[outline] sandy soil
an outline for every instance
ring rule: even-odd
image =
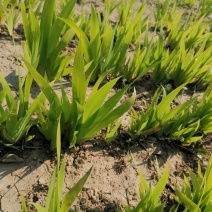
[[[84,174],[93,165],[92,172],[82,191],[75,202],[72,208],[75,211],[118,211],[118,209],[122,209],[125,204],[135,206],[139,200],[138,188],[139,182],[138,170],[143,174],[146,179],[154,184],[157,180],[157,173],[155,165],[156,158],[161,167],[168,163],[169,171],[169,181],[166,186],[163,197],[163,201],[166,201],[168,207],[174,203],[173,194],[173,189],[176,182],[179,186],[182,182],[182,176],[187,167],[196,168],[197,159],[196,155],[175,144],[157,141],[155,137],[151,137],[140,139],[137,143],[130,142],[128,137],[122,134],[113,144],[106,144],[100,140],[94,140],[86,143],[82,146],[77,148],[77,150],[69,149],[64,150],[64,156],[66,160],[66,174],[64,192],[71,188]],[[0,189],[1,205],[1,211],[21,211],[20,196],[24,195],[28,202],[38,202],[44,205],[46,194],[54,166],[55,155],[48,151],[49,147],[42,136],[37,133],[35,139],[26,145],[22,151],[9,150],[9,154],[13,154],[24,160],[22,161],[14,161],[14,163],[1,163],[0,169],[1,177]],[[8,149],[2,149],[1,154],[5,157],[8,153]],[[34,211],[33,207],[29,205],[30,211]]]
[[[122,210],[126,204],[134,206],[138,203],[139,199],[138,188],[139,190],[139,180],[138,171],[139,169],[147,180],[153,182],[153,186],[157,181],[157,176],[155,164],[157,158],[162,171],[165,164],[168,164],[169,170],[169,179],[161,200],[167,203],[166,212],[175,202],[173,196],[173,189],[175,183],[182,185],[182,176],[186,171],[189,166],[192,170],[196,170],[198,158],[197,154],[177,144],[169,143],[164,140],[160,140],[155,137],[143,137],[133,142],[121,129],[119,135],[113,143],[107,144],[100,139],[95,139],[86,143],[75,150],[67,148],[63,150],[63,154],[66,160],[66,174],[64,192],[71,188],[85,173],[93,165],[92,172],[82,191],[76,200],[71,211],[115,211]],[[25,145],[18,151],[0,146],[0,211],[3,212],[21,211],[21,195],[25,196],[27,202],[38,202],[43,205],[45,204],[45,199],[52,172],[55,164],[55,154],[49,151],[49,147],[43,136],[39,134],[38,130],[34,128],[29,132],[36,135],[34,139]],[[15,47],[4,26],[0,26],[0,72],[10,84],[15,96],[18,91],[18,84],[17,75],[19,66],[22,77],[25,73],[20,61],[16,59],[16,55],[22,54],[21,42],[23,36],[21,28],[16,28],[15,43]],[[137,91],[137,98],[134,108],[139,109],[142,105],[143,99],[150,100],[156,88],[152,83],[149,77],[147,75],[134,85]],[[207,160],[210,156],[212,147],[211,142],[211,136],[207,136],[204,141],[208,153],[204,155],[203,160]],[[62,79],[68,93],[71,91],[70,82],[66,79]],[[151,1],[152,3],[148,5],[146,12],[148,14],[157,1]],[[102,11],[103,3],[100,1],[92,1]],[[91,0],[82,6],[89,12]],[[115,12],[110,19],[117,22],[117,15]],[[28,203],[30,211],[34,211],[34,208]],[[128,116],[125,116],[125,125],[129,120]],[[77,11],[81,11],[81,6],[77,5]],[[35,85],[33,92],[37,92]],[[59,89],[56,84],[55,90]]]

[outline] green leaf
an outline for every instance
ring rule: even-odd
[[[57,45],[52,51],[53,51],[50,58],[49,58],[51,62],[52,60],[52,64],[54,64],[54,60],[55,62],[56,60],[59,56],[59,54],[60,54],[63,49],[64,51],[64,49],[72,39],[73,38],[75,34],[73,30],[72,29],[68,29],[70,30],[67,30],[65,34],[63,35],[61,39]],[[50,52],[50,49],[49,50]]]
[[[29,23],[27,19],[26,10],[25,4],[22,2],[20,6],[21,7],[22,19],[23,26],[24,30],[25,38],[27,39],[31,39],[29,33]]]
[[[90,95],[86,102],[84,106],[84,111],[83,119],[82,123],[83,123],[97,111],[99,110],[99,109],[102,105],[106,97],[109,93],[109,92],[116,83],[117,82],[119,78],[115,78],[106,84],[101,88],[94,94],[90,97]],[[121,95],[118,96],[121,97]],[[106,105],[110,106],[108,104]],[[111,107],[107,107],[109,108]]]
[[[159,201],[158,200],[162,193],[168,180],[168,166],[166,166],[164,172],[162,176],[159,180],[159,181],[155,187],[151,197],[153,200],[155,204]]]
[[[175,117],[187,108],[191,106],[193,103],[197,101],[197,100],[196,96],[195,98],[193,98],[186,102],[179,105],[173,109],[163,117],[162,122],[164,122],[164,123],[170,119],[174,118]]]
[[[30,203],[40,212],[48,212],[48,210],[47,210],[40,205],[41,204],[35,203]]]
[[[101,129],[107,126],[111,123],[112,123],[122,116],[132,105],[134,103],[136,95],[137,94],[133,93],[132,97],[123,103],[119,106],[114,109],[112,108],[114,107],[105,106],[108,101],[110,102],[111,99],[108,100],[99,111],[88,119],[83,125],[79,126],[77,137],[78,143],[80,143],[87,140],[91,138]],[[120,98],[124,95],[120,95],[118,92],[119,95],[115,96],[116,98]]]
[[[55,14],[56,5],[56,1],[54,0],[46,0],[43,7],[43,11],[46,11],[42,13],[40,25],[41,37],[41,47],[40,52],[41,64],[43,64],[43,62],[46,58],[48,49],[49,36],[50,34],[53,21]]]
[[[144,177],[139,170],[138,172],[140,179],[141,183],[140,181],[139,191],[140,199],[143,199],[145,196],[146,192],[151,192],[149,191],[149,187],[147,183],[147,182]]]
[[[197,212],[201,210],[198,206],[199,205],[197,205],[190,199],[185,195],[177,189],[175,189],[175,193],[183,204],[184,204],[187,209],[193,212]]]
[[[54,102],[58,108],[61,104],[60,101],[56,94],[48,83],[36,70],[30,63],[29,64],[25,58],[22,58],[29,71],[33,78],[35,80],[38,85],[42,90],[49,101],[50,103]]]
[[[109,143],[111,142],[115,139],[117,135],[117,131],[120,126],[122,122],[122,119],[117,123],[116,123],[114,127],[112,124],[109,124],[109,127],[108,125],[107,130],[105,138],[106,142]]]
[[[49,187],[48,186],[48,191],[46,200],[46,204],[45,207],[46,211],[50,211],[49,210],[51,207],[52,196],[54,195],[55,184],[56,180],[57,169],[53,169],[55,170],[53,171]]]
[[[54,143],[55,143],[56,146],[55,146],[57,150],[57,159],[58,169],[60,165],[61,148],[61,131],[60,120],[60,116],[59,116],[57,121],[56,126],[57,127],[55,131],[56,131],[56,135],[54,135],[53,139],[55,139]],[[55,134],[54,131],[53,134]]]
[[[92,56],[92,51],[90,47],[89,41],[86,36],[84,32],[73,22],[66,19],[61,18],[59,18],[63,21],[74,30],[76,34],[81,41],[82,42],[83,52],[85,56],[87,62],[91,61],[92,59],[91,54]]]
[[[93,42],[100,33],[99,28],[100,28],[99,25],[99,21],[95,10],[93,5],[91,5],[91,24],[90,41]]]
[[[26,205],[25,199],[23,195],[22,196],[22,212],[28,212]]]
[[[148,188],[146,193],[145,191],[145,194],[134,210],[133,212],[144,212],[145,210],[146,203],[147,205],[149,201],[148,201],[151,195],[151,188],[149,188]]]
[[[1,74],[0,75],[0,81],[2,85],[4,91],[5,89],[7,92],[6,99],[7,103],[7,107],[10,109],[13,105],[14,104],[14,100],[13,95],[8,83],[7,82]]]
[[[84,106],[86,93],[86,82],[84,68],[84,64],[82,48],[82,43],[80,39],[76,53],[74,63],[72,77],[72,89],[73,99],[78,102],[81,106]]]
[[[160,117],[161,117],[167,114],[170,110],[170,105],[173,100],[182,88],[185,87],[185,84],[182,84],[182,85],[178,87],[166,96],[157,107],[157,116]]]
[[[50,31],[48,45],[48,54],[51,54],[54,50],[56,47],[58,43],[59,37],[60,37],[65,24],[65,23],[58,18],[57,18],[52,27]],[[77,0],[69,0],[68,2],[63,9],[59,15],[59,17],[66,19],[69,19],[72,11],[75,5],[76,1]],[[69,41],[70,43],[70,40]]]
[[[212,210],[212,203],[209,204],[205,207],[204,212],[211,212]]]
[[[61,212],[67,212],[70,208],[77,196],[82,189],[90,174],[92,170],[92,166],[87,173],[79,180],[65,196],[62,201]]]

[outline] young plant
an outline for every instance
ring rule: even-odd
[[[176,107],[173,109],[171,109],[171,104],[173,100],[180,91],[185,85],[182,85],[177,88],[167,95],[166,94],[165,90],[163,90],[163,98],[159,104],[158,103],[161,91],[160,93],[158,89],[154,95],[153,100],[146,112],[142,110],[140,115],[138,115],[134,110],[131,117],[130,127],[129,128],[129,132],[131,136],[148,135],[158,132],[164,125],[174,118],[177,114],[182,112],[183,111],[192,104],[195,100],[193,99]]]
[[[210,133],[212,132],[212,84],[210,84],[204,93],[202,98],[200,102],[194,109],[193,113],[193,117],[198,117],[200,120],[200,125],[199,130],[203,133],[205,134]]]
[[[9,5],[10,0],[6,0],[2,1],[2,0],[0,2],[0,25],[5,17],[7,9],[8,3]]]
[[[111,69],[112,69],[111,74],[114,76],[123,75],[123,67],[125,66],[127,54],[128,49],[138,25],[142,23],[142,28],[138,37],[146,28],[146,23],[147,18],[141,21],[141,18],[145,10],[145,2],[139,8],[138,13],[125,24],[125,26],[121,26],[119,22],[113,29],[111,24],[104,18],[102,22],[101,20],[99,12],[96,11],[92,5],[91,9],[90,34],[88,39],[86,34],[72,21],[61,19],[74,30],[79,39],[81,39],[83,43],[83,50],[85,57],[86,63],[93,62],[87,72],[88,76],[92,71],[91,81],[93,84],[97,80],[100,75]],[[106,10],[106,15],[109,16],[110,11]],[[113,10],[116,5],[110,10]]]
[[[174,58],[175,58],[178,51],[178,49],[176,48],[172,51],[169,49],[164,47],[164,43],[163,36],[162,32],[160,32],[159,37],[155,44],[153,46],[153,51],[152,49],[153,54],[151,54],[150,59],[150,61],[160,61],[160,62],[155,64],[155,65],[152,69],[152,78],[154,82],[155,83],[157,84],[162,82],[165,83],[168,81],[167,74],[167,70],[170,68],[171,64],[176,64],[172,62]]]
[[[112,123],[107,126],[107,129],[105,135],[105,141],[108,143],[112,142],[113,141],[114,141],[118,134],[118,132],[117,132],[119,127],[121,126],[122,120],[123,119],[119,119],[121,120],[116,123]]]
[[[79,194],[88,178],[91,172],[92,168],[90,168],[88,172],[67,192],[63,198],[62,199],[62,194],[65,175],[65,159],[60,163],[61,144],[60,137],[61,133],[60,132],[60,121],[58,118],[57,123],[57,127],[55,135],[55,139],[57,144],[57,164],[53,172],[47,195],[46,203],[45,207],[44,207],[37,203],[32,203],[30,204],[34,205],[38,212],[47,212],[51,211],[64,212],[68,212],[70,208],[77,196]],[[24,196],[22,196],[22,212],[28,212]]]
[[[167,46],[172,49],[176,48],[180,45],[181,41],[185,43],[185,49],[187,50],[191,48],[198,48],[201,43],[208,39],[211,35],[211,33],[207,30],[210,25],[210,22],[203,23],[205,16],[199,17],[195,14],[196,15],[190,15],[187,19],[187,20],[182,23],[182,18],[183,12],[177,14],[173,13],[171,14],[172,18],[170,17],[169,27],[169,31],[167,41]]]
[[[30,91],[30,87],[28,86],[28,82],[26,82],[25,92],[23,92],[23,81],[19,80],[19,95],[15,100],[11,90],[8,84],[2,75],[0,75],[0,82],[2,85],[2,90],[0,93],[0,128],[1,144],[12,147],[20,141],[26,137],[27,133],[31,126],[37,123],[37,119],[33,119],[32,116],[38,106],[38,102],[43,100],[43,95],[38,96],[36,100],[29,106],[28,103],[28,95]],[[2,105],[6,103],[6,107]]]
[[[9,11],[5,14],[6,19],[5,17],[5,24],[8,30],[10,36],[13,37],[13,30],[15,26],[16,25],[19,18],[20,13],[19,9],[16,9],[17,5],[18,4],[12,3],[11,3],[9,7]]]
[[[123,32],[114,44],[114,31],[110,23],[108,26],[105,30],[107,30],[101,34],[101,24],[100,20],[99,15],[92,6],[91,9],[91,22],[90,37],[90,41],[86,35],[74,22],[64,19],[62,19],[65,23],[71,27],[74,31],[83,44],[83,52],[85,57],[85,61],[88,63],[92,62],[91,66],[87,69],[87,75],[92,74],[90,80],[93,83],[95,83],[100,75],[113,68],[112,74],[116,75],[116,70],[124,64],[127,50],[132,38],[132,31],[127,31]]]
[[[163,126],[158,133],[160,134],[158,135],[166,135],[166,137],[172,140],[177,140],[181,141],[183,145],[189,146],[198,141],[205,135],[203,134],[211,133],[212,131],[212,109],[211,111],[212,103],[212,93],[211,91],[212,85],[211,83],[208,87],[199,103],[198,104],[197,98],[194,98],[188,101],[192,103],[191,104],[190,107],[184,108],[186,109],[176,114],[176,116],[168,122],[163,125]],[[188,104],[186,103],[188,102],[184,103],[182,104]]]
[[[210,16],[212,13],[212,8],[211,1],[209,0],[201,0],[199,3],[198,11],[202,14],[200,15],[204,15],[206,17]]]
[[[131,59],[130,57],[124,67],[120,70],[120,74],[122,74],[124,79],[126,79],[129,81],[131,81],[133,79],[141,77],[145,75],[150,69],[155,67],[156,65],[156,63],[155,63],[150,60],[151,56],[153,53],[153,43],[154,35],[149,43],[148,38],[148,32],[146,31],[144,44],[142,45],[139,43],[137,43],[135,51]]]
[[[184,183],[182,188],[180,189],[178,185],[175,186],[175,193],[176,199],[179,203],[179,204],[184,206],[185,207],[184,211],[202,211],[207,212],[212,211],[212,186],[211,182],[212,174],[212,157],[211,157],[207,166],[205,173],[202,173],[200,163],[198,163],[198,171],[196,176],[191,170],[189,170],[189,174],[190,180],[184,175]]]
[[[137,206],[133,209],[129,206],[128,205],[125,209],[125,212],[151,212],[156,211],[161,212],[165,211],[163,209],[165,204],[160,202],[160,196],[161,196],[166,184],[168,180],[168,166],[166,166],[164,172],[162,176],[160,177],[159,168],[158,171],[158,175],[160,178],[158,183],[157,184],[153,190],[151,186],[152,185],[149,185],[141,173],[139,172],[140,179],[141,181],[139,191],[141,201],[139,202]],[[157,165],[158,167],[158,162]]]
[[[117,8],[118,8],[119,16],[119,21],[116,26],[115,37],[116,40],[122,33],[126,31],[126,28],[128,31],[132,30],[133,32],[133,36],[131,41],[132,43],[136,42],[140,43],[141,39],[141,36],[145,31],[148,27],[147,21],[148,21],[149,16],[143,17],[144,13],[146,9],[146,0],[141,3],[136,9],[132,7],[134,6],[135,0],[131,0],[124,3],[124,1],[121,1]]]
[[[209,72],[211,67],[212,59],[210,55],[211,55],[212,49],[212,45],[207,48],[205,48],[205,46],[206,42],[203,43],[197,51],[190,49],[186,50],[185,45],[185,44],[182,40],[178,53],[173,60],[172,63],[167,71],[167,77],[172,80],[173,80],[175,86],[178,86],[184,83],[193,83],[198,81],[202,75],[203,74]]]
[[[126,23],[129,19],[129,17],[132,17],[132,8],[135,2],[135,0],[130,0],[126,2],[125,2],[122,0],[121,0],[118,8],[119,18],[119,24],[123,26],[123,25],[127,24]]]
[[[167,29],[168,35],[166,39],[166,46],[167,46],[172,50],[178,47],[181,40],[182,40],[182,36],[184,31],[185,25],[186,25],[189,18],[187,18],[187,20],[183,22],[182,19],[182,17],[184,13],[184,11],[180,12],[177,11],[177,5],[175,2],[171,10],[168,14],[167,21]]]
[[[40,87],[50,104],[50,108],[46,109],[44,105],[40,107],[40,113],[38,110],[38,118],[40,121],[40,129],[42,133],[47,136],[47,138],[51,137],[51,132],[54,131],[55,123],[59,116],[61,117],[61,124],[62,134],[64,137],[64,141],[69,142],[71,147],[77,144],[79,144],[94,137],[98,131],[112,123],[122,116],[131,106],[134,102],[135,98],[135,92],[131,98],[120,105],[116,106],[130,86],[129,85],[119,91],[111,97],[107,99],[107,96],[112,88],[119,79],[120,78],[116,78],[107,83],[100,88],[99,87],[107,73],[101,76],[95,84],[90,94],[86,100],[86,92],[90,78],[89,76],[86,81],[85,74],[82,43],[80,41],[75,57],[72,75],[72,101],[69,102],[67,95],[62,88],[62,97],[61,101],[51,87],[42,76],[38,74],[36,70],[25,60],[24,61],[34,79]],[[56,148],[55,143],[52,143],[52,148]]]
[[[167,22],[168,13],[170,2],[170,0],[165,0],[164,3],[161,3],[161,0],[159,0],[157,1],[156,12],[154,9],[153,13],[154,11],[154,18],[156,23],[156,27],[159,29],[161,29],[166,26]]]
[[[186,45],[184,40],[181,40],[178,46],[171,51],[170,49],[164,48],[164,42],[161,34],[158,40],[155,47],[154,46],[155,52],[151,59],[155,60],[162,61],[153,67],[153,71],[152,78],[155,83],[159,83],[161,82],[166,83],[171,81],[176,87],[184,83],[194,83],[199,81],[203,75],[210,71],[212,60],[210,56],[212,49],[212,45],[206,46],[207,42],[207,38],[201,45],[198,49],[194,48],[188,48],[187,50]]]
[[[192,102],[191,106],[186,108],[166,123],[162,126],[158,133],[160,137],[161,136],[165,136],[165,138],[171,141],[181,141],[183,146],[189,146],[195,143],[201,139],[203,135],[201,134],[199,129],[200,127],[200,120],[197,118],[193,118],[191,114],[192,106],[193,108],[196,103],[197,99],[196,98],[189,100],[192,101]]]
[[[69,0],[63,10],[58,15],[56,8],[56,0],[46,0],[43,7],[43,11],[41,15],[41,21],[36,16],[36,12],[33,11],[30,5],[29,12],[27,16],[26,9],[24,3],[21,4],[21,8],[24,31],[26,41],[23,45],[25,59],[38,71],[41,76],[46,76],[49,82],[58,78],[62,75],[69,74],[70,70],[66,68],[70,61],[71,61],[72,57],[61,53],[74,36],[74,32],[70,29],[66,31],[62,38],[60,37],[65,25],[58,17],[65,18],[70,18],[75,4],[75,0]]]

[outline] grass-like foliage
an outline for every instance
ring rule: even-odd
[[[201,167],[199,163],[198,164],[198,171],[196,176],[190,169],[189,172],[189,180],[184,174],[184,183],[182,188],[180,189],[176,184],[175,188],[175,191],[176,199],[179,203],[179,204],[184,206],[184,211],[194,211],[196,212],[201,211],[208,212],[212,211],[212,185],[211,181],[212,175],[212,157],[211,157],[208,164],[205,172],[204,173],[201,171]]]
[[[84,32],[72,21],[61,19],[67,24],[74,30],[76,34],[83,44],[83,51],[85,58],[86,62],[88,63],[92,62],[91,66],[88,68],[87,72],[88,76],[91,72],[92,74],[90,80],[93,83],[95,83],[99,77],[101,75],[111,69],[113,69],[113,72],[110,72],[114,75],[118,72],[119,68],[120,68],[124,65],[126,56],[127,50],[132,39],[133,32],[127,29],[117,38],[115,43],[114,41],[114,31],[109,23],[107,27],[103,27],[105,30],[102,35],[100,26],[104,23],[100,23],[99,16],[95,11],[93,7],[91,7],[91,16],[90,41]]]
[[[211,57],[212,45],[208,46],[207,43],[208,37],[208,33],[206,39],[197,48],[187,48],[185,45],[185,40],[181,40],[173,50],[165,47],[162,34],[160,34],[159,38],[153,48],[155,50],[152,56],[152,60],[161,60],[161,63],[156,64],[153,68],[153,74],[152,78],[155,83],[164,82],[164,83],[172,81],[176,87],[184,83],[193,83],[197,82],[202,78],[204,74],[211,72],[211,67],[212,61]],[[211,83],[206,78],[204,83]],[[190,45],[192,45],[193,41],[189,41]]]
[[[133,32],[132,42],[139,42],[141,36],[147,27],[147,23],[149,16],[150,15],[145,15],[147,16],[143,17],[146,9],[146,0],[142,1],[142,3],[136,8],[134,8],[134,6],[135,0],[130,0],[126,2],[125,2],[122,0],[118,6],[117,7],[118,12],[119,16],[119,21],[116,26],[117,26],[116,31],[116,38],[118,38],[122,32],[123,33],[126,29],[130,30],[134,31]]]
[[[209,0],[201,0],[199,3],[198,12],[199,10],[200,14],[205,15],[207,17],[211,15],[212,13],[212,8],[211,1]]]
[[[211,50],[211,39],[212,35],[210,29],[211,21],[207,21],[205,18],[208,14],[199,13],[198,11],[195,13],[189,12],[186,18],[185,17],[186,11],[182,10],[183,11],[178,10],[177,3],[167,0],[162,3],[159,0],[155,12],[155,21],[156,27],[159,32],[159,37],[153,44],[149,43],[151,47],[152,52],[150,56],[150,61],[162,61],[153,67],[153,73],[152,78],[155,83],[161,83],[173,82],[176,87],[184,83],[190,83],[199,82],[199,85],[210,83],[211,76],[210,78],[211,56],[210,58]],[[202,4],[206,5],[203,0],[199,2],[199,8]],[[208,76],[203,78],[206,74]],[[200,79],[204,78],[204,81]]]
[[[136,59],[137,57],[136,65],[136,69],[133,74],[128,74],[126,73],[132,71],[134,67],[129,67],[129,63],[126,64],[127,53],[130,44],[135,40],[140,38],[142,34],[147,29],[146,22],[148,17],[141,20],[145,10],[146,5],[145,2],[141,4],[138,10],[135,15],[131,14],[126,20],[126,17],[133,4],[134,0],[127,4],[126,8],[121,1],[119,5],[113,5],[111,1],[105,1],[105,15],[102,21],[101,18],[100,13],[91,6],[91,15],[90,22],[90,26],[89,35],[84,32],[85,28],[80,28],[75,22],[65,19],[61,19],[73,29],[78,37],[83,43],[83,50],[85,57],[86,63],[93,62],[87,71],[87,74],[93,73],[90,80],[92,83],[96,82],[99,76],[109,70],[113,70],[110,73],[114,76],[120,75],[129,80],[138,75],[141,69],[140,67],[142,63],[142,61],[138,64],[140,53],[141,52],[137,52]],[[113,27],[111,23],[108,20],[110,13],[117,7],[119,10],[121,7],[120,16],[120,21]]]
[[[190,101],[190,105],[180,112],[171,120],[165,124],[164,125],[159,133],[159,135],[163,134],[170,138],[182,141],[184,145],[190,145],[200,140],[204,135],[205,134],[212,132],[212,109],[211,111],[212,103],[212,94],[211,89],[212,85],[210,84],[204,93],[203,97],[202,98],[198,104],[198,102],[197,98],[194,98],[183,104],[188,104]]]
[[[158,103],[161,92],[158,88],[153,98],[152,104],[148,107],[147,111],[141,111],[141,113],[139,116],[134,110],[131,117],[131,121],[130,125],[129,132],[132,135],[130,136],[149,135],[158,132],[162,127],[165,123],[169,122],[169,120],[173,119],[176,115],[187,108],[194,100],[191,100],[185,103],[180,105],[173,109],[171,109],[171,104],[173,100],[180,91],[184,86],[185,85],[182,85],[177,88],[167,95],[165,89],[163,89],[163,99]]]
[[[61,75],[65,75],[71,71],[66,69],[72,58],[71,56],[67,56],[67,54],[61,54],[61,53],[74,36],[74,33],[71,29],[66,31],[64,35],[60,38],[62,32],[64,28],[65,23],[61,21],[58,17],[65,18],[70,18],[75,4],[75,0],[70,0],[59,14],[57,13],[55,0],[46,0],[43,7],[42,13],[40,19],[38,18],[37,14],[33,10],[31,6],[29,6],[29,14],[26,13],[26,7],[24,3],[21,4],[22,19],[24,28],[24,32],[26,41],[23,45],[25,59],[44,77],[45,75],[49,81],[53,80],[60,77]]]
[[[156,133],[160,136],[164,136],[171,140],[177,140],[181,141],[185,145],[190,145],[200,140],[203,136],[205,134],[212,132],[212,114],[211,110],[212,104],[212,94],[211,89],[212,85],[210,84],[204,94],[200,102],[198,104],[198,99],[195,97],[186,102],[182,103],[175,107],[171,109],[171,104],[173,100],[179,92],[183,87],[184,85],[180,86],[174,90],[166,96],[165,92],[164,90],[163,96],[164,96],[158,105],[158,102],[160,94],[158,90],[154,96],[153,101],[146,111],[141,111],[141,114],[139,115],[134,111],[132,114],[129,132],[132,137],[142,135],[144,136]]]
[[[11,0],[7,0],[3,1],[1,0],[0,3],[0,25],[5,18],[6,10],[7,12],[7,7],[10,1]]]
[[[193,211],[197,212],[201,211],[206,212],[210,212],[212,209],[212,186],[211,182],[212,172],[212,156],[209,161],[205,171],[203,173],[201,169],[200,163],[198,163],[198,171],[196,176],[190,169],[188,169],[189,173],[189,178],[184,175],[184,182],[181,188],[176,184],[174,190],[175,194],[175,198],[179,205],[173,205],[169,211],[172,212],[182,211],[182,207],[184,208],[183,211],[189,212],[193,212]],[[149,186],[142,174],[139,172],[140,179],[141,181],[139,191],[141,201],[138,204],[134,209],[129,206],[125,206],[125,212],[143,212],[150,211],[148,212],[157,211],[164,211],[165,203],[161,203],[160,198],[163,191],[168,180],[168,167],[166,166],[164,171],[161,177],[160,176],[158,163],[156,160],[156,165],[159,178],[159,181],[153,189],[150,184]],[[179,206],[181,206],[181,210],[179,210]]]
[[[94,137],[98,131],[112,123],[122,116],[131,106],[134,102],[135,98],[135,93],[127,100],[117,107],[117,105],[129,87],[129,85],[119,91],[111,97],[107,99],[107,96],[114,85],[115,85],[119,78],[116,78],[107,83],[100,88],[99,87],[106,75],[106,73],[100,77],[94,86],[88,98],[86,98],[86,92],[90,78],[86,80],[85,75],[85,70],[83,56],[83,50],[82,43],[79,43],[76,54],[73,68],[72,79],[72,100],[70,103],[67,96],[62,88],[62,97],[61,101],[54,91],[44,78],[25,60],[25,63],[34,79],[40,87],[50,104],[50,108],[46,109],[45,105],[41,105],[40,109],[37,114],[40,122],[39,128],[46,137],[47,139],[52,140],[52,148],[56,148],[54,140],[51,136],[51,132],[55,130],[55,122],[61,115],[61,122],[62,134],[65,136],[64,139],[69,142],[71,146],[73,146]]]
[[[168,12],[170,1],[171,0],[165,0],[163,4],[160,0],[157,1],[157,6],[154,12],[154,16],[157,28],[159,28],[159,29],[164,26],[166,25],[166,23],[168,16]]]
[[[20,141],[26,137],[27,133],[31,126],[37,123],[37,119],[33,119],[32,116],[38,106],[39,101],[42,101],[43,97],[42,95],[38,96],[36,100],[29,106],[28,102],[29,98],[28,94],[30,93],[30,87],[26,81],[26,86],[23,92],[23,86],[24,80],[19,80],[19,96],[15,100],[8,83],[6,81],[2,75],[0,75],[0,82],[2,87],[2,91],[0,93],[0,128],[1,144],[12,147]]]
[[[8,5],[9,7],[9,11],[5,13],[5,24],[8,30],[10,36],[13,36],[13,30],[15,26],[16,25],[20,15],[19,9],[15,9],[18,7],[18,3],[16,2],[14,2],[10,1],[12,2]]]
[[[198,51],[192,50],[186,50],[185,47],[184,43],[182,42],[179,49],[178,53],[173,60],[172,63],[171,67],[167,70],[168,78],[173,80],[175,86],[178,86],[184,83],[193,83],[199,80],[199,79],[202,74],[210,71],[210,69],[212,61],[211,57],[212,45],[207,48],[205,48],[205,43],[202,44]]]
[[[158,163],[158,161],[156,164],[158,168],[158,172],[159,180],[155,187],[154,186],[154,190],[151,185],[149,185],[141,173],[139,171],[140,182],[141,180],[140,185],[139,192],[141,201],[139,202],[137,206],[133,209],[129,206],[128,205],[125,209],[125,212],[150,212],[154,211],[163,212],[163,209],[165,205],[165,203],[161,203],[160,198],[167,182],[168,180],[168,167],[167,165],[161,177],[160,175]]]
[[[170,83],[175,89],[167,94],[165,86],[157,89],[153,97],[152,103],[139,113],[133,110],[128,131],[131,137],[146,136],[154,134],[163,140],[174,141],[180,141],[185,146],[194,146],[204,135],[212,132],[212,30],[210,16],[212,12],[212,5],[211,0],[179,0],[175,1],[167,0],[157,0],[157,4],[151,15],[146,15],[146,0],[135,8],[136,0],[121,1],[105,0],[103,13],[91,5],[90,16],[84,11],[80,14],[74,14],[75,4],[83,1],[71,0],[4,0],[0,0],[0,23],[5,25],[15,45],[13,30],[21,13],[25,39],[22,43],[24,54],[23,59],[27,74],[23,79],[19,78],[18,96],[14,96],[12,89],[2,75],[0,75],[0,144],[14,148],[18,148],[21,141],[26,141],[32,138],[26,136],[32,125],[36,125],[40,131],[51,144],[51,150],[56,149],[58,162],[52,175],[45,207],[36,203],[32,203],[39,212],[58,211],[67,212],[89,176],[91,169],[87,172],[62,199],[62,192],[65,173],[65,160],[60,160],[61,147],[63,143],[73,147],[97,136],[100,130],[106,130],[105,139],[108,143],[116,138],[118,129],[121,125],[121,118],[132,106],[136,97],[135,91],[127,100],[122,101],[125,94],[135,81],[151,70],[149,74],[156,85]],[[185,211],[201,211],[208,212],[212,211],[212,157],[203,175],[199,164],[197,176],[189,169],[189,178],[184,175],[184,184],[182,188],[175,186],[176,200],[185,207]],[[160,177],[158,164],[156,164],[160,180],[153,190],[140,173],[140,201],[134,209],[127,205],[125,212],[163,211],[164,204],[159,200],[168,179],[168,167]],[[198,86],[208,86],[201,97],[195,97],[179,104],[173,104],[174,99],[187,84]],[[72,92],[68,96],[61,84],[61,97],[57,95],[53,88],[55,80],[67,74],[71,75]],[[41,92],[31,104],[29,104],[32,82],[37,82]],[[124,86],[110,97],[110,92],[117,82],[122,80]],[[77,43],[76,51],[70,53],[65,49],[71,41]],[[113,23],[110,18],[115,9],[119,20]],[[177,6],[189,4],[191,9],[188,13]],[[22,201],[22,212],[27,212],[26,202],[23,196]],[[180,206],[176,206],[172,211],[177,211]],[[90,81],[94,87],[89,88]]]
[[[185,48],[186,50],[190,48],[197,47],[204,41],[211,37],[211,34],[208,28],[210,26],[210,22],[205,22],[204,24],[204,20],[205,16],[204,15],[200,17],[195,14],[193,16],[192,14],[185,20],[183,20],[183,12],[177,13],[176,10],[176,6],[175,9],[173,8],[171,13],[170,14],[170,21],[168,25],[169,32],[168,36],[167,45],[172,49],[179,46],[181,42],[185,43]]]

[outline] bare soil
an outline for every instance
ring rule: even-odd
[[[154,185],[158,179],[155,164],[157,158],[162,172],[165,164],[168,164],[169,170],[169,179],[162,197],[162,201],[166,203],[165,212],[175,203],[174,196],[174,184],[182,185],[182,176],[187,173],[188,167],[195,171],[197,167],[197,161],[200,160],[204,167],[212,152],[211,135],[209,135],[198,144],[207,149],[207,154],[202,154],[198,153],[191,149],[186,148],[177,143],[168,142],[166,139],[160,139],[155,136],[143,137],[133,140],[123,131],[129,120],[129,116],[127,113],[123,121],[123,129],[120,129],[119,134],[116,140],[110,144],[105,143],[101,137],[87,142],[75,149],[71,149],[64,147],[63,154],[66,160],[66,175],[64,185],[64,192],[68,191],[89,169],[93,165],[92,172],[82,191],[79,195],[70,211],[91,211],[96,212],[100,211],[113,212],[123,210],[125,205],[135,206],[139,201],[139,181],[138,170],[142,173],[146,180]],[[6,212],[21,211],[21,195],[25,196],[27,202],[38,202],[45,206],[45,200],[51,176],[55,163],[55,152],[50,152],[48,143],[35,127],[29,133],[35,134],[35,138],[31,141],[23,145],[20,150],[9,149],[0,145],[0,212]],[[14,45],[5,28],[0,25],[0,72],[10,84],[15,96],[18,95],[18,69],[22,77],[26,73],[21,64],[21,60],[17,59],[17,55],[22,54],[21,42],[23,39],[23,30],[20,26],[15,29],[15,45]],[[153,94],[157,87],[152,84],[150,77],[147,75],[134,85],[137,91],[137,98],[133,108],[139,110],[145,105],[145,101],[150,102]],[[66,79],[61,79],[67,91],[71,95],[71,83]],[[146,13],[150,13],[152,6],[156,6],[156,0],[148,4]],[[92,2],[102,11],[103,4],[101,0]],[[87,1],[83,6],[89,13],[91,1]],[[178,98],[187,98],[194,94],[192,90],[191,92]],[[32,91],[32,99],[35,98],[37,91],[35,86]],[[117,21],[117,15],[115,12],[111,17],[111,21]],[[29,211],[35,211],[32,205],[28,204]],[[80,12],[82,6],[77,4],[77,11]],[[57,84],[54,89],[59,91]],[[112,93],[116,92],[117,88],[112,91]]]

